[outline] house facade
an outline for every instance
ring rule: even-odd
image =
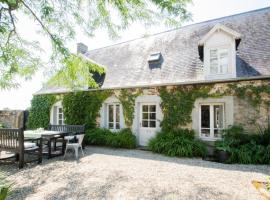
[[[99,114],[96,120],[99,126],[116,132],[123,128],[130,127],[136,135],[140,146],[146,146],[150,138],[154,136],[161,129],[164,118],[169,119],[170,112],[175,108],[169,106],[165,107],[161,92],[162,88],[171,93],[171,101],[175,100],[174,104],[178,105],[177,98],[184,102],[188,100],[177,95],[176,90],[181,90],[183,95],[190,92],[191,88],[208,87],[207,95],[201,94],[194,99],[192,95],[192,107],[189,118],[186,123],[181,123],[181,111],[178,116],[180,127],[193,129],[199,138],[208,141],[214,141],[220,138],[222,130],[234,124],[241,124],[248,130],[252,132],[258,126],[267,126],[270,116],[270,88],[270,8],[253,11],[195,24],[153,35],[89,51],[86,45],[79,43],[77,49],[80,54],[106,67],[106,74],[98,79],[102,91],[108,90],[113,91],[109,97],[102,102]],[[125,109],[118,95],[124,89],[132,93],[140,91],[133,102],[134,111],[131,125],[125,124]],[[65,115],[61,98],[50,108],[50,124],[64,124]],[[44,87],[34,95],[55,94],[60,96],[71,92],[67,89],[58,87]],[[94,90],[84,89],[90,92]]]

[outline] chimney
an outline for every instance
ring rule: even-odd
[[[83,43],[77,43],[77,54],[85,54],[88,50],[88,46]]]

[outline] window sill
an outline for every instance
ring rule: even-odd
[[[202,137],[200,136],[199,138],[204,141],[215,141],[223,139],[221,138],[206,137]]]
[[[231,78],[235,78],[237,77],[233,74],[209,74],[205,76],[205,79],[208,80],[225,79]]]

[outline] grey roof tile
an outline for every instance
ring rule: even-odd
[[[125,87],[129,87],[167,83],[170,84],[190,81],[194,82],[203,80],[203,63],[199,58],[198,47],[198,43],[200,39],[218,23],[220,23],[242,34],[241,41],[237,53],[237,77],[245,77],[265,75],[270,75],[270,7],[262,9],[248,12],[190,25],[177,29],[113,45],[89,51],[85,55],[91,59],[107,67],[105,79],[101,88]],[[156,52],[161,52],[164,60],[161,68],[150,69],[147,60],[150,54]],[[48,91],[48,88],[43,91]]]

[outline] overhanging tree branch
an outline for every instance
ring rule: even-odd
[[[23,1],[21,1],[24,6],[28,9],[35,19],[36,19],[43,29],[49,36],[54,43],[57,44],[55,36],[51,33],[41,20],[29,6]]]

